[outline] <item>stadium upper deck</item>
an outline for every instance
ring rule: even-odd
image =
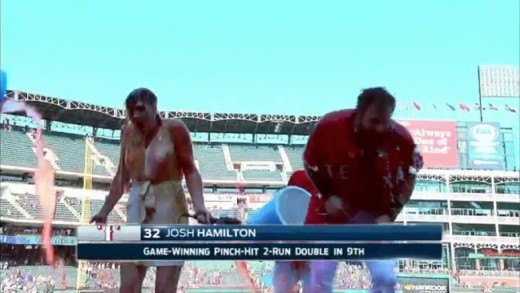
[[[159,111],[162,119],[182,119],[192,132],[215,133],[269,134],[307,135],[314,124],[319,120],[319,116],[282,115],[264,114],[215,113],[167,111]],[[73,124],[90,126],[96,129],[100,128],[118,130],[120,129],[126,116],[125,111],[121,109],[56,98],[19,91],[8,91],[7,96],[12,99],[22,101],[35,107],[41,111],[42,118],[48,122],[57,121]]]

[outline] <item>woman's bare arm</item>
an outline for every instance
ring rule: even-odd
[[[101,209],[100,213],[109,214],[120,199],[125,191],[126,185],[130,182],[129,173],[125,163],[124,135],[124,128],[122,128],[121,132],[120,145],[120,155],[118,167],[115,175],[111,184],[109,193],[105,200],[104,204]]]

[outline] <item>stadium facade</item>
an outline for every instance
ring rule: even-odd
[[[460,286],[491,286],[499,284],[505,287],[519,286],[520,254],[520,190],[512,129],[500,127],[499,123],[407,120],[401,122],[411,131],[425,157],[427,169],[420,172],[416,192],[397,220],[406,223],[442,223],[445,231],[445,258],[441,261],[401,261],[400,266],[402,288],[413,286],[413,280],[432,280],[444,276]],[[320,117],[313,116],[181,112],[160,112],[163,119],[183,119],[192,132],[197,165],[203,177],[208,206],[217,213],[235,213],[244,218],[270,200],[272,193],[286,184],[288,178],[293,171],[302,167],[302,155],[305,139]],[[47,123],[45,156],[56,171],[57,194],[59,198],[53,226],[65,232],[52,238],[63,257],[73,258],[75,240],[73,228],[99,210],[118,162],[119,143],[117,139],[99,137],[99,132],[109,129],[115,138],[126,116],[123,110],[19,92],[10,92],[9,96],[33,105],[41,110]],[[31,176],[36,164],[32,128],[14,123],[24,117],[4,116],[1,134],[1,191],[0,218],[3,226],[1,238],[2,247],[14,251],[15,247],[36,248],[41,242],[37,231],[43,220]],[[92,127],[92,133],[88,136],[55,131],[53,123]],[[110,222],[125,222],[124,197],[108,218]],[[233,135],[232,141],[224,142],[224,135]],[[68,283],[76,286],[75,276],[71,276]],[[248,206],[237,210],[236,206]],[[245,139],[250,142],[236,142]]]

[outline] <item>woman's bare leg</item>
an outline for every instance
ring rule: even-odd
[[[122,264],[120,269],[121,281],[120,293],[141,293],[142,289],[142,285],[145,277],[147,268],[144,266],[140,266],[133,264]]]
[[[156,293],[177,292],[177,287],[179,282],[182,269],[182,266],[158,266],[157,269],[156,278],[155,291]]]

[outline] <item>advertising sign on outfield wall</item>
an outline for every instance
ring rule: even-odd
[[[450,292],[449,287],[449,280],[446,278],[440,278],[418,277],[398,277],[398,283],[400,284],[403,293],[446,293]]]
[[[408,120],[400,120],[399,122],[409,130],[412,135],[424,158],[425,168],[459,168],[459,163],[457,147],[457,129],[455,121],[430,121]]]
[[[466,124],[468,133],[467,138],[467,143],[468,147],[467,152],[468,159],[467,168],[474,169],[504,170],[504,152],[500,127],[499,123],[491,123],[469,122]]]

